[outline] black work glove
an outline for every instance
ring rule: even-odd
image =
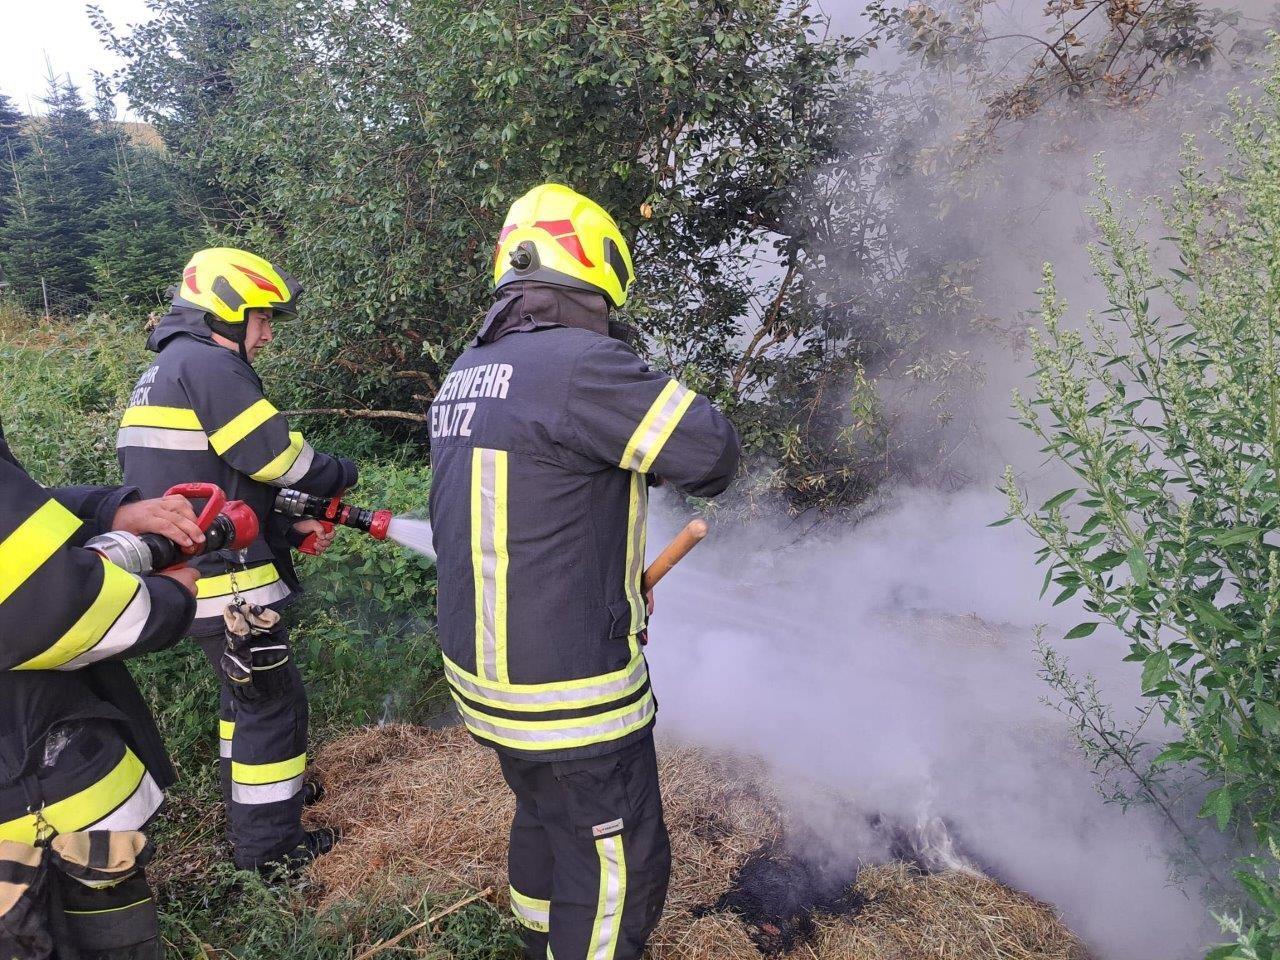
[[[286,632],[280,624],[279,613],[264,607],[248,604],[242,600],[228,604],[224,611],[225,645],[222,660],[223,670],[234,696],[243,703],[261,702],[279,694],[289,686],[285,670],[289,657]]]

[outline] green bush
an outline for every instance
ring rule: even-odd
[[[1143,225],[1124,222],[1104,185],[1096,213],[1102,240],[1091,252],[1108,304],[1089,320],[1087,336],[1065,324],[1051,269],[1046,268],[1042,307],[1045,332],[1032,338],[1038,370],[1034,396],[1018,403],[1023,422],[1080,481],[1034,509],[1019,494],[1010,471],[1006,484],[1013,516],[1020,517],[1045,544],[1039,555],[1060,602],[1079,594],[1092,617],[1069,632],[1066,639],[1086,638],[1104,621],[1129,639],[1129,660],[1142,664],[1141,691],[1163,715],[1172,739],[1154,761],[1154,771],[1173,766],[1203,774],[1210,788],[1200,813],[1225,830],[1234,825],[1255,836],[1264,854],[1237,875],[1259,919],[1230,922],[1239,942],[1215,951],[1214,958],[1274,958],[1280,950],[1280,893],[1273,859],[1280,832],[1280,550],[1273,533],[1280,519],[1280,202],[1280,60],[1257,102],[1237,102],[1224,135],[1230,158],[1215,174],[1190,149],[1177,198],[1164,209],[1169,246],[1148,244]]]

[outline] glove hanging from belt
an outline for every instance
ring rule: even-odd
[[[289,660],[287,632],[281,625],[279,612],[239,600],[227,605],[224,611],[225,645],[222,660],[223,670],[234,696],[242,702],[253,702],[265,700],[287,688],[288,682],[284,669]]]

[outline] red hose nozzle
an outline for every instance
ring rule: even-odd
[[[385,540],[388,534],[389,527],[393,517],[391,511],[384,509],[374,510],[368,533],[375,539],[380,540]]]

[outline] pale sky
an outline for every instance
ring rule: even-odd
[[[38,99],[46,89],[46,52],[57,74],[68,74],[78,84],[87,102],[93,97],[92,69],[109,72],[119,64],[103,48],[88,19],[84,0],[0,0],[0,91],[10,97],[22,110],[40,112],[42,108]],[[143,0],[98,0],[98,4],[115,26],[143,21],[150,15]]]

